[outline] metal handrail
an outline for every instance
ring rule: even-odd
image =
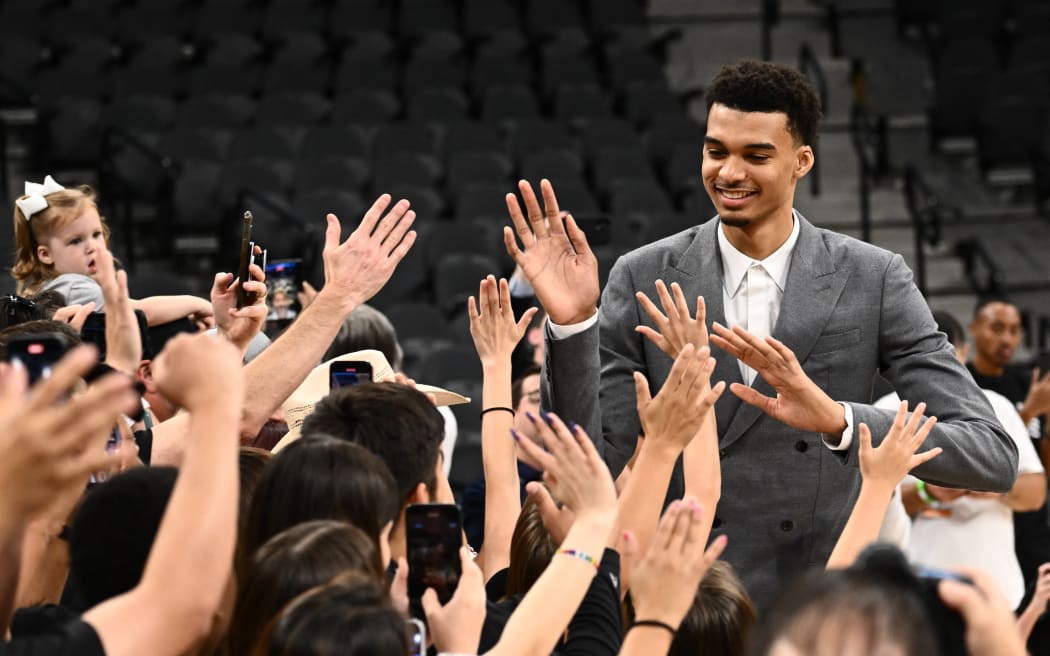
[[[825,116],[828,112],[828,86],[826,76],[809,42],[800,45],[798,69],[816,85],[822,110]],[[818,152],[819,144],[815,142],[812,146],[814,153],[814,163],[810,175],[811,195],[819,197],[821,190],[821,179],[820,171],[821,159]]]

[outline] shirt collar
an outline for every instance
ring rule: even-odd
[[[787,240],[764,260],[758,261],[744,254],[734,247],[725,235],[723,228],[720,224],[717,233],[722,263],[725,288],[730,297],[735,297],[751,264],[758,262],[773,280],[782,293],[785,285],[792,252],[797,242],[800,230],[800,222],[793,210],[793,228]]]

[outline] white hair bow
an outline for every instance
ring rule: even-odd
[[[27,221],[35,214],[47,208],[48,204],[45,195],[66,189],[54,180],[51,175],[47,175],[42,184],[26,181],[24,191],[25,198],[16,200],[16,205],[20,209]]]

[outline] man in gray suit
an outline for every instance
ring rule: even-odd
[[[572,216],[563,219],[550,183],[541,182],[546,217],[528,183],[518,185],[526,205],[527,220],[513,195],[506,198],[521,248],[509,227],[504,230],[507,247],[532,284],[550,318],[545,383],[550,408],[582,424],[599,445],[614,475],[619,474],[633,451],[639,427],[631,372],[642,371],[655,391],[664,381],[683,338],[673,330],[689,323],[687,313],[697,313],[693,343],[710,339],[718,363],[713,379],[727,381],[733,394],[723,394],[716,406],[723,486],[712,533],[731,537],[727,555],[758,602],[764,606],[783,579],[804,567],[825,564],[860,488],[856,428],[866,422],[878,443],[891,426],[893,414],[870,406],[873,376],[879,372],[893,383],[901,398],[928,403],[927,412],[940,420],[923,448],[943,447],[944,453],[916,470],[922,478],[942,485],[992,491],[1008,491],[1016,477],[1018,453],[988,404],[937,328],[901,257],[852,238],[814,227],[792,208],[796,183],[811,169],[820,108],[812,87],[796,70],[778,64],[745,61],[722,69],[707,90],[708,118],[702,168],[703,182],[719,214],[708,222],[623,255],[613,267],[597,310],[598,288],[596,261]],[[651,303],[636,303],[636,293],[651,293],[663,279],[680,284],[679,307],[662,289],[667,320]],[[683,487],[678,467],[668,495],[680,497]],[[699,298],[692,311],[685,305],[685,298]]]

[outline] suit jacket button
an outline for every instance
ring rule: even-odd
[[[720,459],[724,459],[726,456],[726,450],[724,449],[719,449],[719,455]]]
[[[793,522],[790,520],[785,520],[781,522],[780,528],[785,532],[789,532],[793,530],[794,526]]]
[[[712,523],[712,527],[716,529],[720,527],[723,524],[722,519],[716,516],[713,521]]]
[[[806,452],[808,448],[808,443],[802,440],[795,443],[795,447],[798,452]]]

